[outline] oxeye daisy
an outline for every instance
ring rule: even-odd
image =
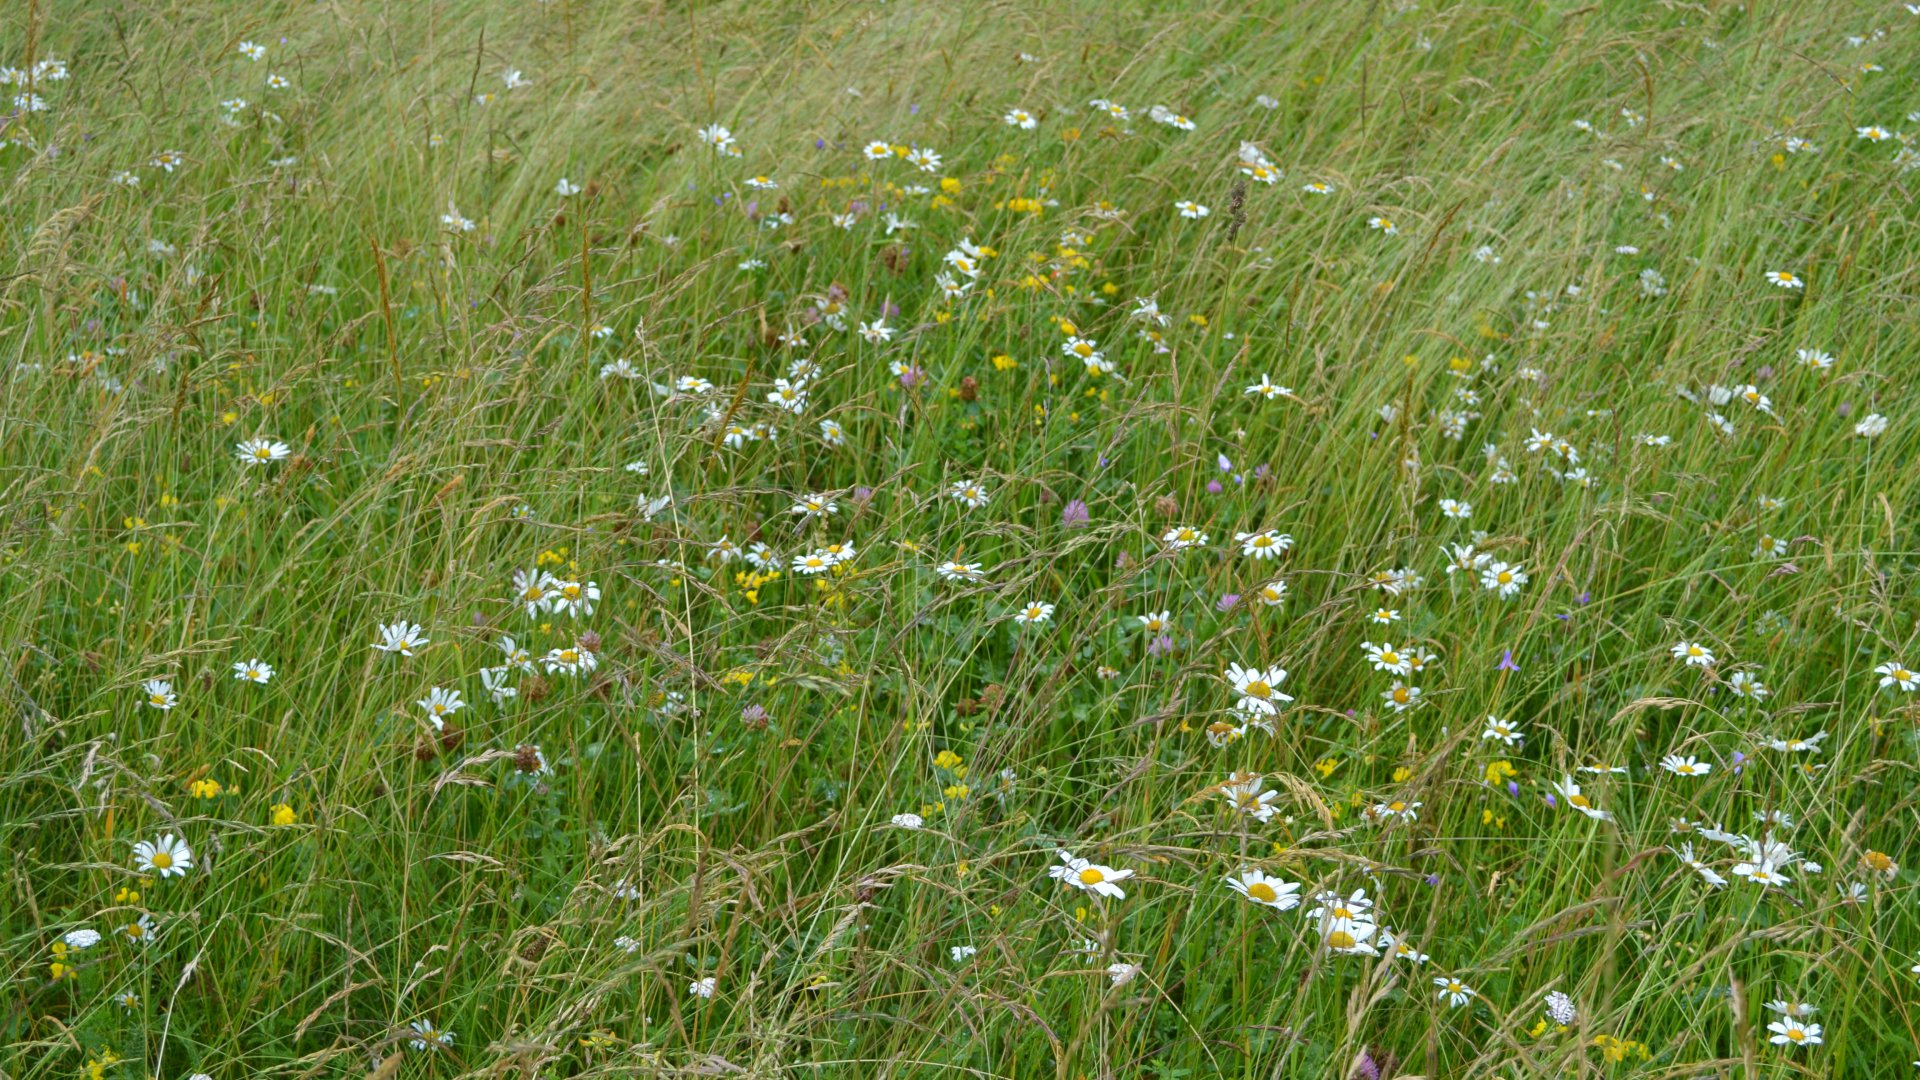
[[[1438,976],[1433,979],[1433,984],[1440,989],[1436,999],[1453,1007],[1464,1006],[1477,996],[1477,992],[1456,978]]]
[[[980,563],[962,563],[956,560],[949,560],[938,565],[935,571],[944,579],[950,581],[977,581],[983,577]]]
[[[233,663],[232,670],[234,679],[263,685],[269,682],[273,676],[275,670],[260,659],[256,658],[248,661]]]
[[[1235,710],[1243,714],[1271,716],[1276,715],[1282,705],[1295,699],[1277,690],[1289,673],[1277,666],[1266,669],[1255,667],[1243,667],[1236,663],[1230,664],[1224,675],[1239,697],[1234,706]]]
[[[1689,640],[1682,640],[1671,647],[1670,652],[1675,659],[1683,660],[1687,666],[1710,667],[1715,663],[1714,653],[1705,646]]]
[[[1050,621],[1055,610],[1055,605],[1050,603],[1034,601],[1028,603],[1019,609],[1012,617],[1015,622],[1021,624],[1040,624]]]
[[[1822,1041],[1822,1027],[1818,1024],[1806,1024],[1795,1018],[1788,1017],[1768,1023],[1767,1030],[1772,1033],[1769,1042],[1775,1045],[1790,1046],[1811,1046],[1820,1045]]]
[[[155,840],[138,842],[134,847],[136,869],[143,873],[153,874],[159,877],[183,876],[192,868],[193,852],[184,840],[173,834],[165,834]]]
[[[1893,688],[1910,694],[1920,688],[1920,676],[1899,661],[1889,661],[1874,667],[1874,673],[1880,675],[1879,686],[1883,688]]]
[[[426,698],[421,699],[417,703],[426,713],[436,730],[443,729],[447,719],[466,706],[458,690],[433,687]]]
[[[371,647],[378,651],[398,653],[407,657],[415,656],[415,651],[430,642],[422,636],[424,628],[403,619],[390,624],[384,624],[377,627],[380,639]]]
[[[1009,110],[1002,118],[1006,124],[1023,130],[1033,130],[1037,125],[1037,119],[1030,113],[1023,109],[1015,107]]]
[[[411,1022],[410,1027],[415,1035],[409,1041],[410,1048],[420,1052],[436,1051],[452,1045],[454,1040],[453,1030],[439,1028],[430,1019],[422,1019]]]
[[[1177,526],[1167,530],[1160,539],[1171,549],[1178,550],[1204,546],[1210,541],[1208,534],[1190,526]]]
[[[1791,290],[1804,289],[1804,281],[1795,273],[1788,271],[1770,271],[1765,274],[1765,279],[1780,288]]]
[[[983,485],[975,481],[956,481],[949,490],[949,496],[971,509],[976,509],[988,504],[988,494]]]
[[[162,711],[172,710],[178,703],[178,698],[172,687],[171,682],[167,680],[153,679],[142,684],[143,701],[151,708]]]
[[[1521,729],[1523,725],[1508,722],[1490,715],[1486,719],[1481,738],[1485,740],[1495,740],[1506,746],[1517,746],[1525,739]]]
[[[1290,388],[1273,383],[1269,375],[1263,374],[1259,382],[1248,386],[1242,392],[1247,395],[1254,395],[1269,401],[1293,395]]]
[[[1696,756],[1684,756],[1677,754],[1667,754],[1661,761],[1661,766],[1670,773],[1678,776],[1701,777],[1708,775],[1712,770],[1711,763],[1700,761]]]
[[[1230,876],[1224,879],[1227,885],[1253,903],[1279,911],[1291,910],[1299,906],[1301,901],[1299,895],[1300,885],[1267,875],[1259,869],[1244,869],[1238,877]]]
[[[1602,821],[1612,821],[1611,813],[1598,809],[1583,792],[1581,786],[1569,775],[1564,775],[1561,781],[1554,781],[1553,788],[1569,806],[1592,819]]]
[[[1259,561],[1271,559],[1291,549],[1294,540],[1290,535],[1279,533],[1272,528],[1255,532],[1235,532],[1234,537],[1235,541],[1241,544],[1242,555]]]
[[[243,464],[260,465],[285,460],[291,453],[290,448],[286,443],[264,438],[256,438],[239,442],[235,448],[236,456]]]
[[[1406,675],[1412,670],[1410,657],[1404,654],[1389,642],[1377,645],[1369,641],[1364,641],[1361,646],[1374,670],[1385,671],[1400,675]]]
[[[1061,849],[1057,853],[1062,865],[1049,868],[1048,875],[1071,886],[1104,898],[1125,899],[1125,891],[1114,883],[1134,876],[1131,869],[1119,870],[1076,857]]]
[[[1204,218],[1210,214],[1209,208],[1192,200],[1184,200],[1175,202],[1174,206],[1182,218],[1197,220]]]
[[[1481,585],[1487,590],[1497,592],[1502,599],[1509,599],[1517,594],[1528,581],[1528,576],[1522,568],[1517,565],[1496,561],[1489,564],[1481,570]]]
[[[1264,790],[1262,777],[1255,775],[1235,773],[1219,789],[1222,796],[1235,809],[1258,822],[1264,823],[1271,819],[1277,811],[1275,804],[1280,796],[1279,790]]]
[[[1396,679],[1390,688],[1380,694],[1384,704],[1395,712],[1401,712],[1419,706],[1422,692],[1420,687],[1406,684]]]

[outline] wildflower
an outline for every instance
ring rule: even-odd
[[[426,698],[420,700],[416,703],[425,711],[436,730],[444,729],[446,719],[465,707],[459,691],[433,687]]]
[[[1390,642],[1377,645],[1369,641],[1364,641],[1361,646],[1374,670],[1384,671],[1399,675],[1409,674],[1412,669],[1411,657],[1400,652]]]
[[[1762,839],[1740,838],[1747,852],[1745,860],[1735,865],[1732,872],[1735,876],[1764,887],[1781,887],[1792,881],[1783,871],[1795,861],[1795,856],[1785,845],[1773,841],[1770,835]]]
[[[553,610],[557,614],[565,614],[574,618],[593,614],[593,605],[601,599],[601,591],[597,582],[589,581],[584,584],[577,582],[555,580],[552,601]]]
[[[1710,763],[1700,761],[1697,757],[1668,754],[1661,761],[1661,766],[1674,775],[1698,777],[1708,775],[1712,768]]]
[[[816,518],[836,514],[838,510],[837,503],[828,494],[809,494],[796,502],[790,510],[792,514],[808,518]]]
[[[415,1036],[408,1042],[412,1049],[422,1052],[435,1051],[452,1046],[454,1039],[454,1032],[450,1029],[440,1029],[429,1019],[414,1020],[410,1025]]]
[[[1695,642],[1683,640],[1671,647],[1670,652],[1674,658],[1683,660],[1688,666],[1709,667],[1715,663],[1715,656],[1707,647]]]
[[[577,643],[570,647],[556,647],[543,656],[542,662],[548,674],[565,674],[569,676],[584,673],[591,673],[597,666],[598,660],[596,655],[581,644]]]
[[[1228,876],[1225,880],[1228,885],[1253,903],[1279,911],[1291,910],[1300,905],[1299,884],[1269,876],[1257,869],[1243,869],[1239,877]]]
[[[170,833],[152,841],[141,841],[134,846],[136,869],[143,873],[149,873],[164,878],[172,876],[183,876],[192,868],[193,852],[183,839]]]
[[[1806,1046],[1821,1045],[1822,1027],[1817,1024],[1804,1024],[1796,1018],[1788,1017],[1768,1024],[1767,1030],[1773,1033],[1769,1040],[1773,1045],[1794,1046]]]
[[[1528,583],[1528,575],[1519,566],[1502,562],[1492,562],[1481,571],[1481,584],[1486,590],[1497,591],[1501,599],[1509,599],[1518,593],[1521,587]]]
[[[1168,530],[1160,540],[1174,550],[1182,550],[1206,545],[1210,538],[1206,533],[1189,526],[1177,526]]]
[[[145,702],[149,707],[162,711],[172,710],[177,704],[178,699],[169,681],[157,679],[145,681],[142,687]]]
[[[970,509],[975,509],[987,505],[988,495],[984,487],[979,482],[963,481],[955,481],[949,492],[950,496]]]
[[[916,830],[922,828],[925,820],[918,814],[908,812],[894,815],[891,819],[891,824],[898,828],[909,830]]]
[[[1791,290],[1804,289],[1804,281],[1791,271],[1770,271],[1765,274],[1765,279],[1781,288]]]
[[[1290,535],[1279,533],[1272,529],[1267,529],[1251,533],[1237,531],[1234,535],[1235,541],[1241,544],[1242,555],[1260,561],[1271,559],[1291,549],[1294,540]]]
[[[1181,217],[1193,220],[1202,219],[1210,214],[1209,208],[1191,200],[1182,200],[1173,204]]]
[[[124,925],[120,931],[131,942],[138,945],[145,945],[153,940],[157,932],[151,915],[143,912],[134,922]]]
[[[1030,113],[1023,109],[1015,107],[1009,110],[1002,118],[1005,123],[1023,130],[1032,130],[1037,127],[1037,119]]]
[[[1772,692],[1754,673],[1742,671],[1734,673],[1729,680],[1728,689],[1734,696],[1758,702],[1765,699]]]
[[[1280,706],[1295,700],[1277,689],[1286,680],[1288,672],[1277,666],[1266,669],[1247,667],[1231,663],[1224,675],[1239,697],[1234,706],[1236,711],[1251,716],[1273,716],[1278,714]]]
[[[1049,869],[1048,873],[1050,877],[1099,896],[1117,899],[1125,899],[1125,893],[1115,882],[1133,877],[1132,869],[1119,870],[1076,857],[1061,849],[1057,854],[1063,864]]]
[[[1263,374],[1259,382],[1246,387],[1242,393],[1249,395],[1255,395],[1269,401],[1293,395],[1293,391],[1290,388],[1273,383],[1269,375]]]
[[[1567,801],[1568,805],[1594,820],[1611,821],[1612,815],[1595,807],[1571,775],[1565,775],[1562,780],[1554,783],[1554,789]]]
[[[1221,794],[1235,809],[1261,823],[1269,821],[1277,811],[1275,804],[1281,794],[1276,790],[1263,790],[1262,778],[1257,775],[1244,775],[1236,772],[1220,789]]]
[[[943,579],[951,581],[976,581],[982,579],[981,563],[963,563],[953,560],[949,560],[936,566],[936,571]]]
[[[1368,816],[1385,824],[1397,820],[1405,822],[1417,821],[1417,812],[1423,804],[1417,801],[1410,803],[1400,800],[1392,800],[1386,802],[1378,803],[1369,808]]]
[[[1050,621],[1055,609],[1055,604],[1034,601],[1028,603],[1013,615],[1013,619],[1016,623],[1025,624],[1038,624]]]
[[[290,447],[285,443],[263,438],[247,439],[236,445],[236,456],[244,463],[257,465],[284,460],[291,454]]]
[[[1481,738],[1485,740],[1496,740],[1509,747],[1519,745],[1525,738],[1520,729],[1523,725],[1504,721],[1490,715],[1486,719]]]
[[[1419,687],[1406,684],[1396,679],[1389,690],[1382,692],[1381,696],[1385,704],[1395,712],[1405,711],[1419,705],[1422,691]]]
[[[237,662],[232,665],[233,679],[264,685],[274,676],[274,670],[258,658],[243,662]]]
[[[1433,984],[1440,989],[1436,999],[1453,1007],[1459,1007],[1467,1004],[1478,994],[1475,990],[1455,978],[1436,976],[1433,980]]]
[[[428,644],[429,640],[421,636],[425,628],[402,619],[390,624],[378,625],[380,640],[371,646],[374,650],[400,654],[412,658],[416,650]]]

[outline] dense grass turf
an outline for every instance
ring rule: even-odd
[[[13,115],[0,130],[0,570],[1,1075],[109,1080],[335,1076],[1432,1077],[1905,1075],[1916,1057],[1916,617],[1916,153],[1915,16],[1900,4],[1667,3],[946,4],[21,0],[0,15]]]

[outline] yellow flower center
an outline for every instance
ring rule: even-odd
[[[1262,902],[1271,903],[1277,900],[1278,895],[1275,889],[1264,881],[1260,881],[1247,886],[1247,894],[1252,898]]]
[[[153,853],[149,860],[152,867],[156,869],[167,869],[173,867],[174,861],[170,853],[160,850]]]
[[[1250,696],[1262,699],[1268,699],[1272,693],[1270,685],[1260,680],[1254,680],[1248,683],[1245,692]]]
[[[1380,654],[1380,658],[1382,662],[1390,666],[1398,665],[1400,661],[1398,654],[1390,650],[1383,650]]]
[[[1509,584],[1514,580],[1511,572],[1502,570],[1498,573],[1496,577],[1497,582],[1502,585]]]
[[[1089,867],[1078,873],[1078,879],[1081,884],[1089,886],[1096,885],[1105,880],[1105,875],[1099,868]]]
[[[1327,936],[1328,945],[1337,949],[1351,949],[1358,943],[1353,935],[1344,930],[1336,930]]]
[[[1582,808],[1590,808],[1591,805],[1589,801],[1584,795],[1576,794],[1572,794],[1567,797],[1570,804]]]
[[[1399,687],[1392,690],[1392,698],[1395,703],[1399,704],[1403,704],[1407,703],[1410,697],[1409,689],[1403,687]]]

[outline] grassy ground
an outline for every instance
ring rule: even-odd
[[[1129,5],[448,3],[14,2],[0,19],[15,111],[1,132],[0,687],[0,1074],[23,1078],[704,1075],[895,1077],[1887,1076],[1909,1072],[1916,1051],[1915,773],[1915,361],[1915,17],[1898,4],[1374,3]],[[398,620],[425,642],[375,649]],[[1266,529],[1276,558],[1242,553]]]

